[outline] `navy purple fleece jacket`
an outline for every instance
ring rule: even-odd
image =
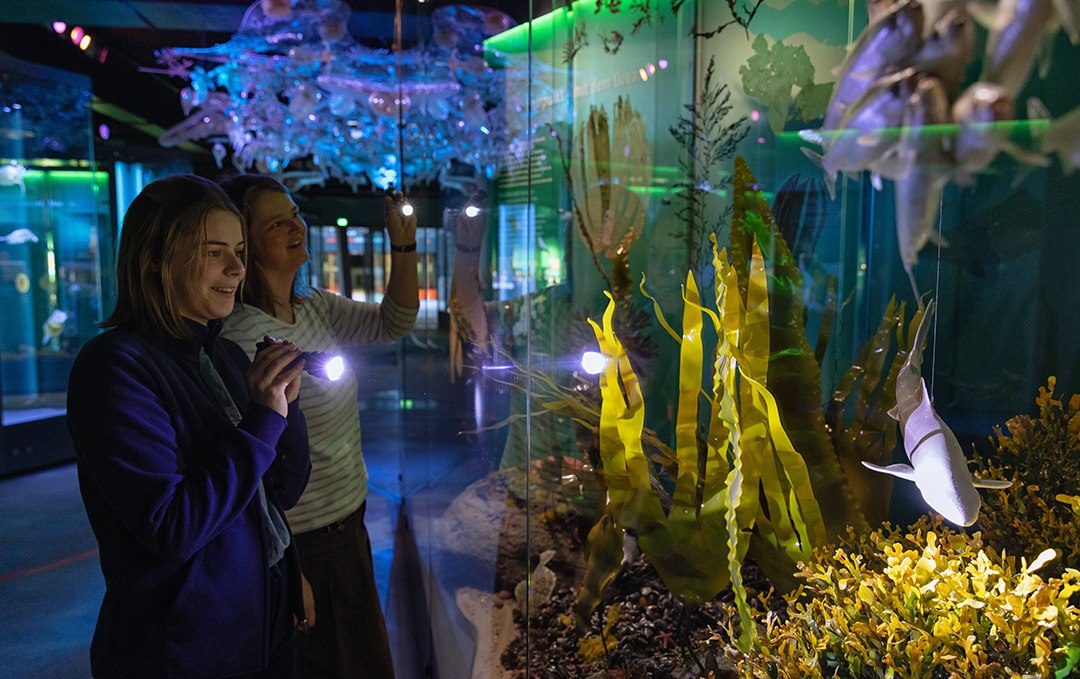
[[[284,510],[296,504],[310,473],[306,426],[295,401],[285,419],[271,409],[248,401],[244,375],[249,361],[240,346],[217,337],[222,323],[213,320],[208,327],[191,322],[192,339],[150,338],[116,328],[93,339],[79,353],[70,375],[67,422],[76,447],[80,490],[98,544],[106,589],[91,648],[91,667],[96,678],[224,677],[261,670],[267,662],[269,641],[268,568],[264,562],[262,513],[256,489],[263,478],[268,500]],[[199,348],[204,347],[244,417],[234,427],[199,374]],[[300,600],[296,553],[291,544],[286,554],[294,610]]]

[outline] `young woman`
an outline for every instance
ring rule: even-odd
[[[298,562],[283,511],[296,503],[307,481],[310,465],[304,419],[296,404],[303,364],[298,347],[288,342],[277,342],[250,360],[242,349],[219,336],[223,317],[228,316],[245,275],[245,238],[240,213],[216,184],[196,176],[174,176],[151,183],[135,198],[124,219],[118,257],[118,298],[114,313],[100,325],[113,329],[88,342],[77,357],[70,376],[67,421],[76,446],[80,490],[98,543],[106,590],[91,648],[92,673],[99,679],[128,679],[174,677],[274,679],[295,677],[294,624],[303,624]]]
[[[371,549],[363,519],[367,492],[367,474],[362,453],[356,379],[348,370],[338,382],[307,378],[299,396],[308,424],[313,468],[310,485],[288,516],[296,533],[303,573],[314,592],[314,625],[298,639],[301,677],[392,679],[393,667],[385,625],[374,578]],[[412,328],[419,309],[415,217],[404,217],[398,204],[401,195],[385,198],[385,208],[392,264],[386,295],[381,303],[361,303],[309,287],[296,274],[308,258],[305,223],[286,188],[272,178],[243,174],[222,182],[224,188],[243,213],[249,226],[250,268],[242,302],[227,321],[224,334],[250,350],[254,340],[265,335],[290,338],[306,349],[340,353],[341,346],[390,341],[405,336]]]

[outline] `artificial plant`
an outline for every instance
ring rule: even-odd
[[[889,526],[858,537],[852,532],[838,548],[821,549],[797,573],[804,584],[788,597],[786,613],[758,615],[755,631],[761,636],[752,653],[727,646],[727,654],[741,676],[759,678],[854,677],[1073,677],[1080,654],[1080,610],[1071,601],[1080,590],[1080,571],[1067,568],[1059,578],[1040,575],[1056,557],[1054,550],[1047,550],[1028,560],[985,548],[981,534],[965,535],[926,517],[906,531]],[[737,633],[729,626],[726,636]]]
[[[825,529],[803,460],[784,431],[777,403],[765,385],[769,361],[769,309],[767,284],[762,254],[755,246],[745,300],[739,291],[737,275],[724,250],[715,253],[717,313],[702,306],[693,274],[688,274],[681,336],[669,327],[661,314],[660,321],[680,343],[680,393],[676,427],[677,474],[670,511],[665,513],[651,481],[651,466],[641,444],[645,412],[640,383],[613,328],[614,302],[609,305],[601,325],[592,323],[601,349],[608,362],[601,381],[600,457],[608,495],[606,510],[590,535],[590,571],[578,610],[581,618],[592,610],[604,582],[614,573],[613,547],[621,548],[620,531],[630,530],[671,591],[689,601],[700,603],[730,584],[741,607],[746,601],[739,574],[752,529],[794,561],[808,557],[811,546],[825,539]],[[703,361],[703,317],[708,314],[719,337],[708,404],[706,448],[702,460],[697,437]]]
[[[828,425],[820,394],[820,369],[803,327],[802,275],[772,219],[766,199],[744,160],[736,158],[730,256],[714,248],[716,310],[704,307],[692,272],[686,279],[682,333],[671,330],[654,301],[658,320],[680,344],[680,382],[672,474],[676,479],[669,508],[651,478],[654,470],[643,450],[644,402],[640,384],[611,322],[616,310],[612,301],[601,325],[593,323],[597,341],[609,361],[600,387],[603,400],[599,425],[601,470],[609,494],[605,513],[590,532],[589,565],[579,599],[578,620],[583,623],[621,563],[621,530],[633,531],[642,550],[673,593],[692,603],[709,599],[729,584],[744,615],[742,645],[749,644],[750,621],[740,583],[740,567],[748,553],[780,587],[790,584],[798,561],[807,559],[811,549],[843,533],[849,525],[865,530],[867,509],[858,502],[888,496],[888,482],[856,468],[861,460],[879,462],[892,451],[889,441],[895,442],[895,422],[886,419],[898,365],[906,354],[902,306],[891,304],[884,320],[830,401]],[[718,341],[710,359],[711,392],[703,393],[704,314],[710,317]],[[843,432],[845,425],[857,427],[857,437]],[[884,370],[891,353],[894,365]],[[895,330],[897,349],[890,348]]]
[[[990,440],[994,449],[991,457],[975,450],[974,465],[984,477],[1013,481],[1006,492],[987,494],[977,525],[989,544],[1016,554],[1031,554],[1051,547],[1061,551],[1061,557],[1051,566],[1059,572],[1066,567],[1080,568],[1080,523],[1077,519],[1075,496],[1080,494],[1080,394],[1074,394],[1066,401],[1055,396],[1057,380],[1052,375],[1045,386],[1040,386],[1035,400],[1038,410],[1037,416],[1019,415],[1008,420],[1004,427],[996,426]]]

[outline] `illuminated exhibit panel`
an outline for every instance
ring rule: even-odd
[[[0,474],[67,458],[72,453],[63,428],[68,370],[81,345],[98,333],[97,324],[115,292],[110,278],[101,274],[103,263],[112,263],[108,174],[94,170],[89,102],[89,79],[24,62],[0,54],[0,252],[0,390],[2,394],[0,433]]]

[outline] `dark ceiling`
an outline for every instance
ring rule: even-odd
[[[158,67],[154,52],[165,47],[203,47],[227,41],[237,28],[251,0],[178,0],[156,1],[134,0],[1,0],[0,5],[0,51],[23,60],[91,76],[94,96],[95,124],[106,121],[114,131],[110,145],[115,148],[156,146],[156,134],[182,119],[179,94],[183,81],[139,70]],[[394,26],[395,0],[345,0],[353,11],[349,27],[354,38],[371,46],[391,47]],[[441,0],[397,0],[402,6],[402,28],[403,42],[422,37],[432,10],[443,5],[484,3],[458,3]],[[55,20],[84,27],[97,43],[109,49],[104,64],[88,57],[63,36],[57,35],[49,28]],[[530,15],[549,11],[551,3],[527,0],[495,1],[485,3],[509,14],[517,22],[525,22]]]

